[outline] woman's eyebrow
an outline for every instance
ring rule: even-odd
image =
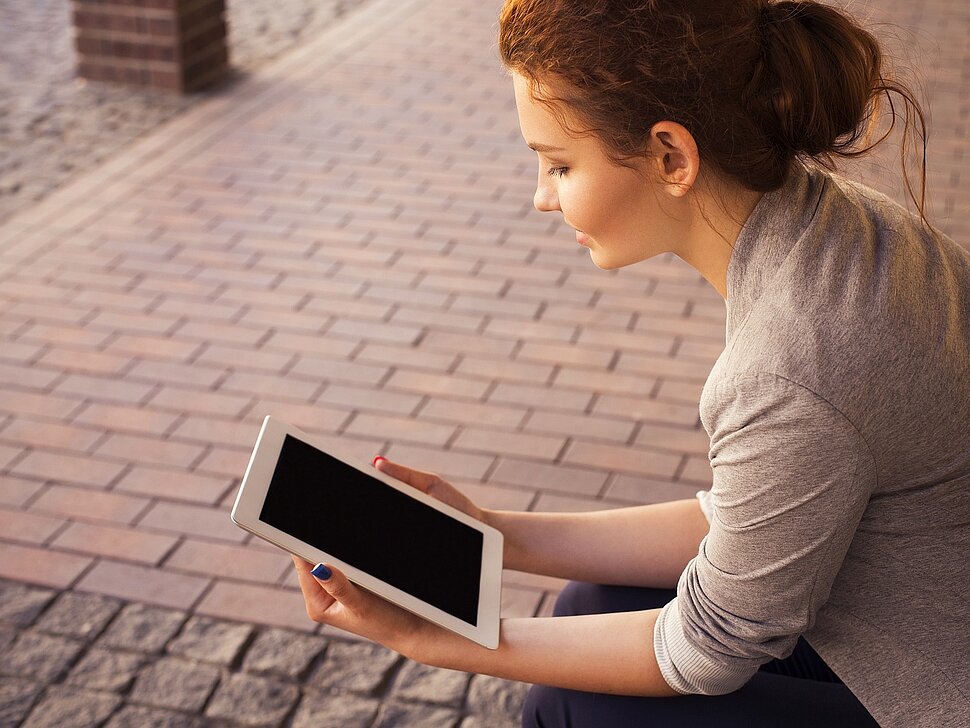
[[[544,153],[566,151],[562,148],[536,143],[528,143],[528,147],[534,151]]]

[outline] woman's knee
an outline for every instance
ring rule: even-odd
[[[599,587],[588,583],[572,581],[568,583],[561,591],[556,600],[553,610],[553,616],[571,616],[590,613],[584,609],[596,600],[591,593]]]
[[[659,608],[675,597],[675,590],[638,587],[607,586],[581,582],[569,582],[562,590],[554,606],[553,616],[566,616],[620,612]]]
[[[563,690],[542,685],[533,685],[529,691],[523,704],[522,723],[523,728],[552,728],[566,725],[564,711]]]

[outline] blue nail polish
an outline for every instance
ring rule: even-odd
[[[331,570],[324,565],[325,564],[320,563],[315,566],[311,571],[312,575],[321,580],[325,581],[331,578],[332,574]]]

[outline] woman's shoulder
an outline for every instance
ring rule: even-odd
[[[834,340],[838,346],[861,353],[877,350],[881,341],[920,335],[937,323],[946,325],[958,320],[970,327],[970,253],[882,193],[827,170],[806,168],[802,187],[813,190],[811,215],[802,215],[803,222],[782,237],[765,228],[764,239],[742,251],[745,274],[734,281],[734,292],[742,306],[744,326],[735,326],[732,334],[743,331],[747,338],[758,339],[755,345],[779,352],[790,351],[797,335],[803,344],[821,345]],[[798,212],[784,208],[784,200],[774,200],[772,213],[777,217],[798,216]],[[729,299],[729,319],[740,323],[743,319],[732,315]]]
[[[970,260],[970,252],[959,245],[934,224],[931,217],[924,218],[886,194],[860,181],[852,179],[838,172],[815,166],[807,168],[807,173],[823,191],[818,202],[819,210],[820,231],[833,235],[842,232],[842,241],[850,245],[859,235],[867,234],[876,238],[895,242],[906,241],[917,244],[918,249],[937,248],[954,257]]]

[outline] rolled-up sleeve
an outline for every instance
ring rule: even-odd
[[[701,414],[711,439],[712,488],[709,496],[699,496],[710,520],[710,530],[680,578],[676,598],[664,607],[655,626],[654,645],[660,670],[669,685],[680,693],[713,695],[729,693],[743,686],[764,662],[790,655],[799,636],[812,626],[816,612],[826,601],[874,487],[873,458],[859,432],[837,409],[811,391],[778,375],[762,374],[721,382],[704,396]]]

